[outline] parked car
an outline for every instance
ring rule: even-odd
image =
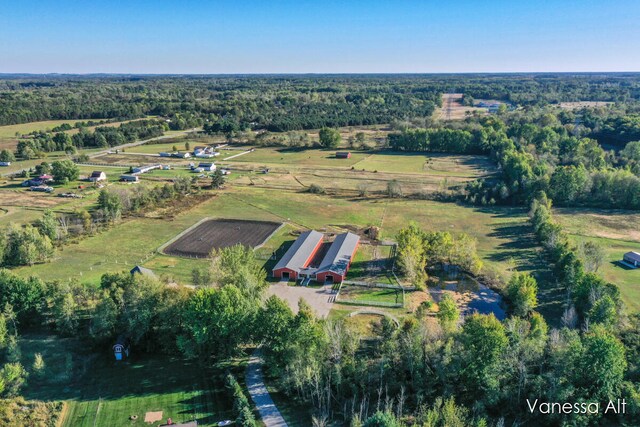
[[[45,185],[41,185],[39,186],[34,186],[30,187],[30,190],[33,191],[50,193],[54,191],[54,188]]]

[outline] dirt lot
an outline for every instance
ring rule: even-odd
[[[280,282],[270,286],[267,290],[268,295],[275,295],[287,302],[291,309],[296,313],[298,312],[298,304],[300,299],[304,299],[318,316],[323,318],[327,317],[332,308],[335,297],[335,293],[332,292],[330,286],[324,286],[320,288],[296,286],[289,286],[284,282]]]
[[[442,120],[460,120],[466,117],[467,112],[471,113],[476,110],[482,114],[486,114],[486,109],[482,108],[466,106],[462,105],[462,100],[463,94],[459,93],[452,94],[442,94],[442,107],[439,111],[438,117]]]
[[[255,247],[264,243],[282,224],[277,222],[261,221],[251,221],[227,219],[213,219],[202,222],[182,235],[164,249],[164,254],[200,258],[208,257],[212,249],[219,249],[239,244],[250,247]]]
[[[560,108],[570,110],[574,110],[578,109],[587,108],[604,107],[614,103],[611,102],[599,101],[579,101],[575,102],[562,102],[559,104]]]

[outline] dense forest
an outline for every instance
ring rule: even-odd
[[[224,76],[6,76],[0,79],[0,125],[55,119],[129,119],[155,115],[170,117],[183,116],[192,121],[194,117],[215,122],[223,119],[242,129],[263,129],[281,131],[357,125],[378,124],[429,116],[441,102],[440,94],[452,92],[466,93],[468,99],[497,99],[521,106],[542,106],[567,101],[597,100],[624,104],[637,102],[640,97],[640,77],[636,74],[506,74],[502,75],[402,75]],[[637,130],[637,121],[628,125]],[[603,128],[603,135],[609,135],[607,128]]]

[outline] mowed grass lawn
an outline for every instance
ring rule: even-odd
[[[382,172],[471,178],[487,175],[495,171],[495,166],[486,156],[464,155],[453,155],[434,153],[425,154],[417,153],[397,153],[389,151],[363,151],[351,150],[352,156],[348,159],[339,159],[335,157],[335,151],[347,151],[343,149],[332,150],[310,149],[265,148],[257,148],[254,152],[229,160],[230,163],[250,163],[256,165],[272,165],[281,167],[285,165],[291,169],[303,167],[339,168]]]
[[[342,285],[337,302],[348,301],[366,303],[397,304],[401,304],[403,300],[402,292],[394,289],[378,288],[372,288],[349,285]]]
[[[77,122],[83,120],[50,120],[48,121],[42,121],[27,123],[11,125],[0,126],[0,138],[15,138],[16,133],[27,134],[36,131],[46,131],[66,123],[72,126]]]
[[[74,340],[44,335],[25,335],[20,341],[23,365],[28,368],[32,365],[35,353],[41,353],[45,361],[45,375],[41,378],[32,376],[22,393],[26,398],[48,401],[58,400],[66,403],[62,425],[71,427],[116,426],[143,426],[146,411],[163,411],[163,424],[169,416],[175,423],[196,419],[199,426],[213,426],[219,421],[232,418],[232,401],[224,385],[224,373],[229,367],[242,377],[243,360],[235,361],[233,365],[210,369],[203,368],[196,363],[169,357],[164,355],[135,353],[135,346],[130,361],[116,363],[107,347],[103,354],[94,355],[85,354],[80,343]],[[137,415],[137,420],[130,420],[131,415]]]
[[[487,175],[495,170],[495,166],[486,156],[464,155],[453,155],[434,153],[425,154],[415,153],[398,153],[386,152],[375,152],[354,165],[355,169],[363,169],[367,171],[392,172],[427,174],[442,176],[452,176],[469,178]]]
[[[600,245],[604,248],[606,255],[605,259],[599,271],[607,281],[615,284],[619,287],[623,301],[631,312],[640,312],[640,269],[628,269],[618,263],[626,252],[631,251],[640,252],[640,229],[637,225],[640,218],[640,214],[632,211],[585,209],[555,209],[555,216],[565,228],[575,242],[592,241]]]
[[[261,147],[252,152],[229,160],[229,162],[238,163],[249,163],[257,165],[287,165],[292,167],[301,166],[307,167],[311,166],[340,167],[349,168],[357,162],[365,158],[370,154],[366,152],[352,151],[352,157],[348,159],[340,159],[335,157],[336,151],[348,151],[344,149],[328,150],[310,149],[275,148],[271,147],[263,148]]]
[[[204,217],[213,217],[285,221],[298,228],[316,228],[350,225],[364,226],[375,225],[380,226],[384,238],[394,238],[397,232],[411,221],[430,231],[444,230],[455,233],[464,232],[477,238],[479,254],[487,264],[506,274],[511,267],[526,270],[536,269],[538,260],[535,241],[532,237],[524,208],[500,208],[482,209],[432,201],[397,199],[367,199],[335,198],[327,196],[262,188],[242,187],[225,190],[212,199],[178,215],[172,220],[138,218],[126,221],[99,234],[58,250],[52,262],[16,269],[22,275],[36,274],[49,279],[77,279],[96,282],[103,273],[127,270],[153,257],[158,247]]]

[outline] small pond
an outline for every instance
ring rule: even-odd
[[[501,295],[484,285],[479,283],[475,280],[467,275],[461,274],[450,274],[443,272],[436,276],[432,276],[428,289],[433,299],[438,303],[445,292],[451,293],[459,308],[462,314],[467,315],[474,313],[486,314],[493,313],[500,320],[506,319],[506,314],[503,307]]]

